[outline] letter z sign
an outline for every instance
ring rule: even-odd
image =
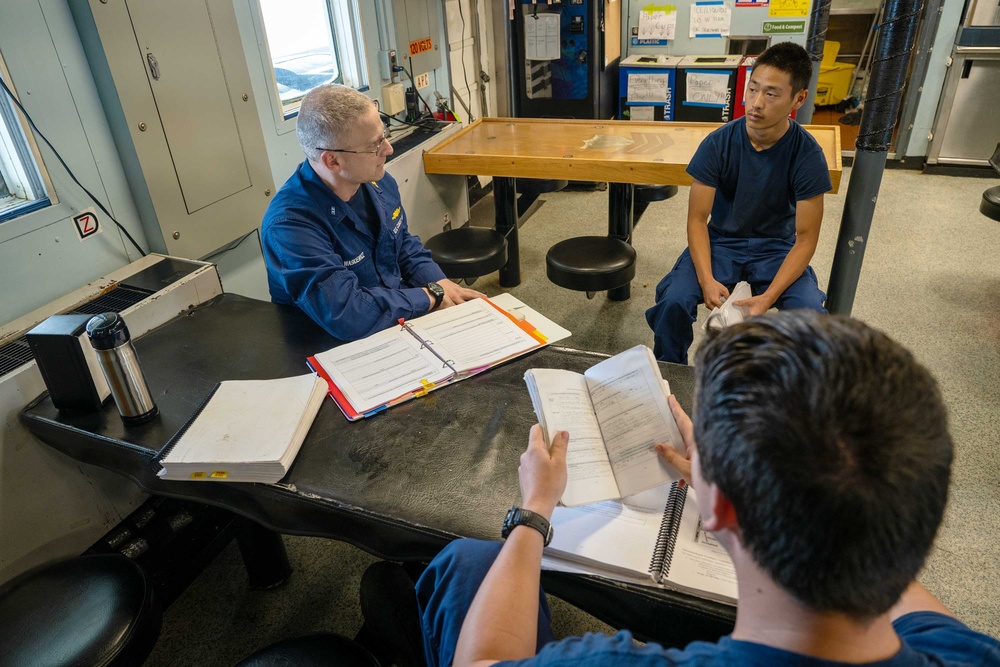
[[[98,234],[103,231],[102,227],[93,208],[89,208],[72,217],[78,237],[82,241]]]

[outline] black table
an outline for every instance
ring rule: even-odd
[[[278,484],[166,481],[156,477],[155,455],[193,414],[218,381],[230,379],[269,379],[307,372],[305,357],[333,346],[334,341],[298,309],[226,294],[185,313],[136,341],[136,350],[161,417],[143,426],[125,428],[112,402],[100,412],[84,416],[64,416],[44,394],[21,413],[21,422],[44,442],[75,459],[121,473],[152,494],[200,501],[236,512],[275,532],[338,539],[385,559],[427,561],[456,536],[496,540],[505,511],[519,500],[517,468],[534,416],[523,380],[524,371],[537,366],[582,371],[602,359],[602,355],[551,346],[358,423],[348,423],[332,401],[325,401],[288,475]],[[545,572],[542,579],[547,590],[617,627],[628,627],[639,636],[679,645],[695,638],[713,639],[731,630],[736,611],[732,607],[666,591],[577,575]],[[664,364],[660,367],[682,404],[688,405],[693,392],[693,373],[690,367]]]

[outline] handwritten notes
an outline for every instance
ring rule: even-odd
[[[690,38],[713,37],[721,37],[730,35],[731,16],[732,12],[731,7],[720,0],[719,2],[699,2],[690,6]]]
[[[730,72],[725,72],[688,70],[686,77],[686,96],[685,103],[699,106],[724,107],[729,95],[729,86]]]
[[[638,39],[674,40],[676,31],[677,8],[673,5],[666,5],[658,6],[650,5],[640,9],[638,24]]]
[[[668,102],[667,93],[670,83],[670,76],[666,73],[629,73],[627,79],[627,102],[631,103],[638,102],[657,102],[664,103]]]
[[[655,120],[654,111],[655,107],[651,105],[638,105],[629,107],[629,119],[633,121],[651,121]]]
[[[810,6],[810,0],[771,0],[769,7],[769,17],[808,17]]]
[[[560,15],[555,13],[540,13],[524,15],[525,55],[526,60],[556,60],[561,57],[560,48]]]

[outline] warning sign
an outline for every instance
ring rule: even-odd
[[[73,217],[73,220],[76,230],[78,236],[81,241],[98,234],[103,231],[101,225],[94,209],[90,208]]]
[[[432,39],[429,37],[410,42],[409,52],[410,58],[432,50],[433,46]]]

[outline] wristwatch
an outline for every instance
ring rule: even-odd
[[[445,295],[444,289],[436,282],[429,282],[426,286],[433,299],[433,303],[430,310],[433,311],[441,304]]]
[[[544,545],[548,546],[552,540],[553,532],[550,522],[541,515],[531,511],[514,506],[508,511],[504,521],[501,533],[502,537],[506,539],[515,527],[521,525],[529,526],[540,532],[544,538]]]

